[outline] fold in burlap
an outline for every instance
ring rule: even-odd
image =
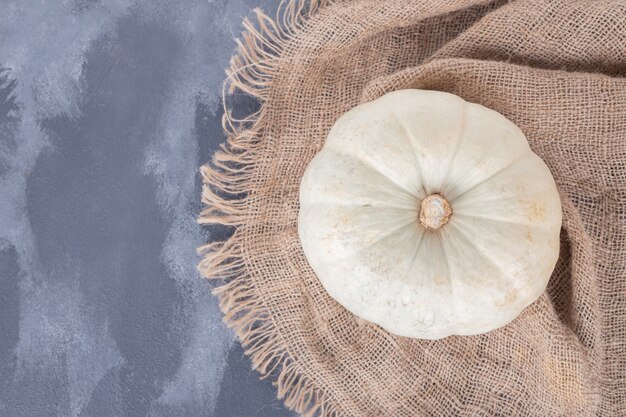
[[[201,222],[235,226],[231,239],[205,246],[200,269],[209,278],[224,279],[217,289],[226,323],[235,330],[256,369],[276,382],[279,397],[290,407],[307,415],[338,416],[626,416],[626,77],[626,3],[622,0],[581,1],[545,0],[511,1],[422,0],[290,1],[283,3],[275,21],[257,10],[255,23],[247,22],[237,55],[232,58],[227,86],[259,98],[261,111],[235,122],[227,111],[224,122],[229,141],[202,170],[205,182]],[[297,232],[299,182],[306,166],[323,144],[328,130],[341,114],[358,104],[404,87],[447,91],[502,113],[525,132],[533,149],[549,165],[559,187],[564,213],[560,259],[545,293],[508,326],[484,335],[429,341],[397,337],[350,314],[327,295],[302,254]]]

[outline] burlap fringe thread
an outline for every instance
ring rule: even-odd
[[[214,155],[212,163],[202,167],[203,186],[202,201],[205,207],[197,221],[201,224],[216,224],[236,227],[234,234],[225,242],[213,242],[197,249],[203,258],[198,267],[203,276],[209,279],[224,280],[224,284],[214,289],[214,293],[219,297],[225,323],[234,330],[253,366],[264,378],[270,376],[276,378],[277,396],[291,409],[305,416],[336,416],[338,411],[327,395],[306,376],[284,346],[266,308],[255,295],[251,277],[242,254],[240,226],[246,223],[248,183],[257,159],[257,150],[263,138],[261,125],[264,118],[264,108],[239,120],[234,119],[225,101],[227,88],[231,95],[237,88],[262,102],[267,101],[267,90],[272,81],[277,63],[294,33],[302,30],[306,21],[323,7],[333,2],[328,0],[287,0],[280,3],[275,21],[258,9],[254,9],[256,24],[244,18],[242,40],[236,39],[238,48],[231,60],[222,92],[224,111],[222,125],[228,139]]]

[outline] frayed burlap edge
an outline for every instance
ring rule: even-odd
[[[198,268],[203,277],[221,282],[212,292],[219,297],[224,322],[234,330],[253,366],[262,376],[274,379],[278,398],[283,400],[287,407],[305,416],[337,416],[337,407],[324,392],[304,374],[298,364],[286,349],[266,307],[256,294],[253,281],[243,256],[241,226],[245,224],[247,216],[247,194],[251,188],[250,179],[257,160],[258,150],[263,138],[262,123],[265,115],[263,104],[260,110],[241,119],[234,119],[226,102],[226,91],[231,94],[238,89],[264,103],[267,99],[267,91],[273,79],[279,61],[285,52],[291,38],[302,30],[307,21],[323,7],[332,3],[332,0],[282,0],[274,20],[258,9],[254,9],[255,23],[245,17],[242,39],[236,39],[238,47],[236,53],[231,59],[222,91],[224,110],[222,125],[228,139],[213,156],[213,161],[201,168],[203,182],[202,201],[205,206],[198,220],[199,224],[214,224],[236,227],[233,235],[224,242],[212,242],[197,249],[202,258]]]

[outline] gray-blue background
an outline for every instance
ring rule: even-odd
[[[210,284],[197,276],[195,248],[207,240],[219,238],[225,231],[200,229],[195,222],[200,206],[198,168],[222,140],[220,86],[244,16],[259,5],[273,16],[278,0],[121,0],[0,1],[0,417],[197,416],[287,416],[269,382],[260,382],[229,330],[222,324],[215,297],[210,296]]]

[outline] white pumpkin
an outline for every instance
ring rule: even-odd
[[[327,292],[349,311],[398,335],[419,338],[436,339],[452,335],[480,334],[506,325],[543,292],[558,258],[561,208],[556,185],[547,166],[531,149],[522,131],[499,113],[449,93],[420,90],[399,90],[354,108],[340,117],[332,128],[322,149],[309,164],[301,181],[298,229],[304,254]]]

